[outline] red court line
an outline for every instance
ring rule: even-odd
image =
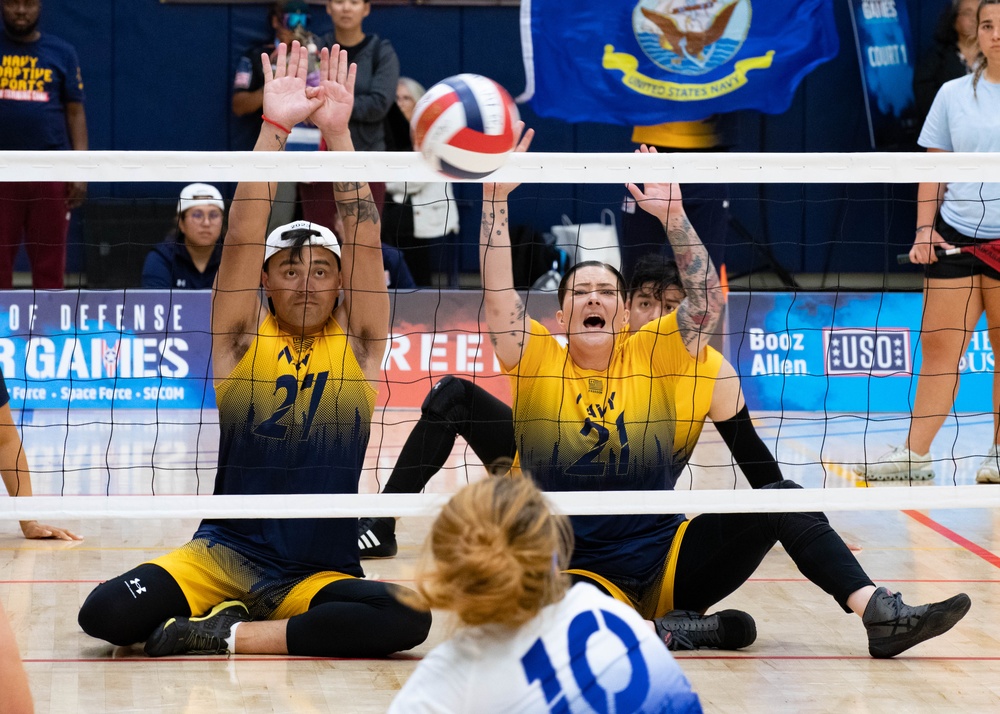
[[[798,656],[794,655],[773,655],[749,656],[727,655],[682,655],[674,654],[674,658],[679,662],[687,660],[744,660],[761,662],[762,661],[846,661],[851,660],[866,661],[876,661],[872,657],[865,655],[841,656],[807,655]],[[987,662],[1000,661],[1000,657],[945,656],[941,657],[926,657],[898,656],[890,659],[893,661],[926,662],[938,661],[943,662]]]
[[[939,523],[922,512],[911,510],[904,510],[903,513],[981,558],[995,567],[1000,568],[1000,557]]]

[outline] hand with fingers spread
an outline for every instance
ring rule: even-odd
[[[519,186],[519,183],[483,183],[483,198],[487,201],[505,201],[511,192]],[[534,137],[534,129],[525,129],[525,125],[523,121],[518,121],[514,127],[514,136],[520,137],[513,151],[517,153],[527,152]]]
[[[346,50],[342,50],[337,44],[332,49],[322,48],[320,55],[319,83],[317,87],[308,88],[306,93],[316,98],[318,104],[310,119],[328,140],[332,137],[347,133],[354,102],[354,94],[357,66],[349,62]]]
[[[635,183],[627,183],[626,187],[642,209],[659,219],[661,223],[665,224],[672,218],[684,216],[681,191],[679,185],[675,183],[646,183],[641,190]],[[643,145],[635,152],[645,154],[657,154],[656,148]]]
[[[282,43],[278,45],[276,65],[272,67],[269,56],[265,53],[261,55],[264,78],[263,103],[263,113],[270,123],[290,129],[311,115],[321,102],[318,97],[308,95],[306,91],[306,81],[308,70],[308,50],[297,42],[293,41],[290,50]]]

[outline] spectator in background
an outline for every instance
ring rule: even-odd
[[[82,75],[76,52],[67,42],[37,29],[41,10],[41,0],[0,0],[4,30],[0,38],[0,66],[24,69],[0,78],[0,150],[88,150]],[[32,287],[36,289],[58,289],[64,286],[67,235],[71,210],[83,204],[86,193],[85,182],[0,182],[0,289],[11,289],[13,280],[13,266],[20,244],[24,241],[32,271]]]
[[[651,126],[634,127],[632,142],[654,147],[660,152],[727,152],[733,142],[734,115],[715,115],[699,121],[672,122]],[[725,258],[725,245],[728,228],[728,186],[724,184],[686,184],[682,187],[684,208],[693,227],[702,240],[714,263],[719,269],[724,287],[726,283]],[[622,207],[621,254],[622,252],[622,274],[631,275],[640,257],[654,251],[662,251],[667,257],[671,255],[663,240],[663,226],[649,213],[637,208],[634,199],[626,192]]]
[[[918,127],[922,127],[938,90],[946,82],[973,72],[978,51],[976,18],[979,0],[950,0],[941,17],[934,35],[934,46],[917,64],[914,75],[913,86],[918,117]]]
[[[393,246],[382,244],[381,249],[386,278],[386,284],[389,289],[415,289],[417,285],[401,251]]]
[[[469,485],[452,497],[435,520],[424,550],[428,556],[416,578],[417,595],[407,591],[403,600],[456,614],[461,629],[423,658],[390,706],[389,713],[426,712],[532,713],[606,711],[607,687],[614,691],[615,712],[702,712],[699,700],[674,658],[634,610],[600,593],[596,587],[583,582],[572,587],[565,572],[574,540],[568,519],[551,513],[542,493],[526,477],[495,477]]]
[[[459,229],[457,205],[449,182],[387,182],[386,187],[386,201],[383,212],[382,240],[402,250],[417,285],[427,287],[434,285],[433,275],[446,269],[441,260],[446,236],[457,234]],[[416,103],[427,90],[412,78],[401,77],[397,85],[395,107],[391,109],[387,121],[387,138],[391,138],[394,150],[413,151],[408,129]]]
[[[906,442],[870,462],[856,464],[855,473],[868,480],[928,480],[935,477],[930,449],[935,436],[954,407],[960,380],[960,365],[981,316],[985,311],[995,364],[1000,345],[995,337],[1000,329],[1000,272],[970,253],[938,260],[936,250],[973,245],[1000,239],[1000,184],[977,182],[926,182],[919,183],[914,243],[909,252],[910,262],[924,265],[924,301],[920,336],[921,364]],[[937,93],[917,142],[929,152],[1000,152],[1000,126],[996,123],[1000,108],[1000,0],[982,0],[977,15],[979,53],[974,73],[946,82]],[[994,365],[993,421],[995,430],[985,457],[978,467],[976,481],[1000,484],[1000,385]]]
[[[400,70],[397,56],[390,42],[374,33],[364,33],[363,22],[371,12],[371,0],[327,0],[327,11],[333,21],[334,30],[322,38],[322,46],[330,47],[336,44],[347,51],[349,60],[357,65],[354,106],[349,125],[349,130],[356,151],[386,151],[386,140],[384,124],[388,112],[393,103]],[[337,208],[332,196],[332,188],[330,183],[299,184],[299,195],[304,219],[323,225],[333,225]],[[381,182],[369,182],[372,195],[380,214],[385,196],[385,184]]]
[[[401,251],[393,246],[381,243],[381,251],[386,283],[386,287],[390,289],[415,289],[417,286]],[[335,216],[333,230],[336,235],[344,235],[345,228],[339,212]]]
[[[272,40],[253,46],[239,60],[233,84],[232,109],[235,116],[254,116],[259,126],[262,110],[264,77],[261,64],[261,54],[268,54],[273,65],[278,44],[283,43],[289,47],[294,39],[310,50],[310,69],[315,69],[315,59],[319,39],[308,30],[310,16],[308,4],[303,0],[281,0],[272,4],[269,20],[274,36]],[[293,182],[283,182],[277,184],[268,230],[293,221],[296,213],[297,184]],[[288,139],[287,149],[316,150],[319,146],[318,132],[312,127],[293,127]]]
[[[164,241],[153,248],[147,256],[143,267],[141,284],[142,288],[193,289],[211,289],[221,260],[222,245],[219,241],[222,234],[225,208],[221,193],[213,186],[201,183],[187,185],[182,191],[177,206],[177,224]]]
[[[30,497],[33,493],[29,466],[23,445],[14,422],[13,416],[9,403],[9,395],[2,371],[0,371],[0,476],[10,497]],[[35,519],[19,522],[24,538],[38,539],[81,540],[81,538],[68,530],[38,523]],[[4,680],[0,676],[0,684]],[[0,692],[5,691],[0,686]]]

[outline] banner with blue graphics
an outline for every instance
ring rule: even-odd
[[[725,352],[741,377],[743,390],[750,410],[851,412],[862,414],[878,412],[908,412],[911,408],[920,364],[919,349],[922,297],[919,293],[730,293],[728,304],[728,326]],[[991,401],[994,360],[984,317],[971,337],[970,344],[960,364],[961,384],[955,410],[961,412],[992,413]]]
[[[839,48],[831,0],[579,0],[568,4],[563,0],[521,0],[521,32],[527,82],[524,96],[539,115],[575,122],[589,121],[630,125],[653,125],[671,121],[699,120],[714,114],[749,108],[774,115],[787,111],[799,82],[818,65],[836,55]]]
[[[864,89],[872,148],[894,148],[915,141],[917,116],[913,90],[914,60],[906,0],[849,0]]]
[[[12,408],[201,408],[204,403],[214,408],[214,393],[210,377],[211,334],[208,328],[208,295],[197,291],[24,291],[5,291],[0,306],[0,365],[10,394]]]

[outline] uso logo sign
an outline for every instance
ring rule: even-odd
[[[911,369],[910,332],[908,328],[828,328],[823,331],[825,372],[829,375],[848,376],[854,375],[886,376],[909,374]]]

